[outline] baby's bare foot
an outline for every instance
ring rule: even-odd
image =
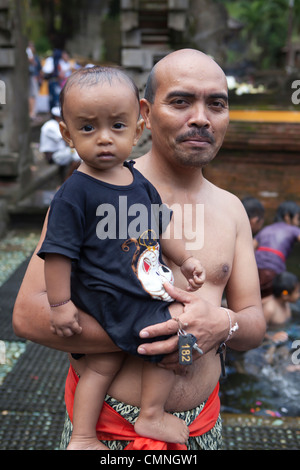
[[[165,442],[184,444],[188,440],[189,434],[189,429],[185,422],[181,419],[171,414],[164,412],[159,418],[155,417],[145,417],[144,415],[140,415],[134,426],[135,432],[140,435]]]
[[[72,436],[68,446],[66,450],[109,450],[109,448],[102,443],[95,437]]]

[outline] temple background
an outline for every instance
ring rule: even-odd
[[[290,12],[286,10],[286,29],[282,37],[282,44],[272,59],[272,68],[268,67],[269,62],[263,60],[265,56],[271,57],[273,52],[266,49],[265,55],[260,37],[260,29],[257,23],[257,37],[248,26],[250,42],[245,40],[245,23],[232,17],[225,4],[230,4],[231,8],[242,2],[212,0],[91,0],[52,1],[0,0],[0,127],[0,227],[5,226],[7,215],[29,210],[28,204],[23,202],[38,191],[54,176],[55,168],[37,167],[31,144],[38,139],[39,128],[30,125],[28,114],[28,67],[26,51],[28,39],[34,40],[38,49],[46,54],[53,48],[65,48],[79,62],[103,63],[123,66],[136,81],[142,94],[148,74],[155,62],[171,51],[184,47],[192,47],[210,54],[222,66],[226,73],[240,83],[247,80],[249,90],[238,96],[236,89],[230,90],[231,110],[248,110],[289,111],[294,113],[288,121],[279,117],[261,119],[258,115],[251,121],[233,116],[223,147],[213,164],[204,169],[204,175],[214,183],[234,193],[240,198],[249,195],[257,196],[266,207],[268,220],[281,200],[292,199],[300,203],[298,184],[300,174],[299,139],[299,104],[292,104],[292,85],[297,77],[299,62],[299,48],[296,43],[292,43]],[[151,144],[151,136],[146,132],[132,156],[137,157],[145,152]],[[269,0],[263,4],[270,7],[278,0]],[[272,8],[266,9],[266,13],[272,22]],[[254,93],[260,86],[264,90],[259,93]]]

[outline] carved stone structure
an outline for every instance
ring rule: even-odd
[[[27,208],[23,209],[23,202],[26,197],[34,194],[36,189],[40,188],[42,184],[54,177],[57,172],[56,166],[43,164],[36,167],[32,148],[30,144],[32,129],[30,125],[28,103],[29,80],[28,61],[26,52],[27,38],[23,35],[24,27],[23,23],[25,2],[17,0],[0,0],[0,238],[5,232],[9,222],[8,214],[28,212]]]
[[[122,66],[128,70],[133,72],[140,88],[144,85],[147,76],[153,65],[161,58],[173,50],[176,43],[183,33],[185,29],[186,15],[189,4],[189,0],[155,0],[151,1],[141,0],[121,0],[121,41],[122,45],[121,60]]]
[[[104,20],[110,0],[91,0],[82,4],[77,13],[80,19],[78,31],[68,40],[68,49],[81,55],[86,54],[93,60],[101,59],[101,50],[106,49],[106,61],[123,66],[136,82],[142,95],[149,72],[154,64],[169,52],[184,47],[194,47],[213,56],[222,67],[225,63],[226,49],[227,19],[226,11],[222,3],[209,0],[120,0],[121,15],[114,27],[117,32],[117,39],[113,39],[114,34],[109,22]],[[26,54],[26,39],[23,35],[23,5],[29,3],[19,0],[0,0],[0,236],[5,228],[6,210],[16,213],[27,212],[37,204],[30,199],[44,183],[48,184],[55,175],[56,167],[43,161],[38,166],[33,158],[29,143],[31,138],[28,108],[28,62]],[[293,199],[300,203],[298,190],[300,141],[298,137],[300,124],[278,124],[275,134],[273,127],[255,123],[250,130],[249,124],[235,122],[230,126],[222,149],[217,159],[203,171],[209,180],[241,197],[251,194],[262,199],[266,208],[273,210],[279,199]],[[131,156],[135,158],[145,153],[151,145],[151,134],[146,129]]]
[[[28,107],[28,61],[25,48],[26,40],[22,34],[22,2],[15,0],[0,0],[0,78],[1,82],[0,107],[0,178],[17,178],[21,181],[29,170],[29,130]]]

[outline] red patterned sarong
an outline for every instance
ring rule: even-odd
[[[125,440],[131,442],[123,450],[184,450],[188,449],[185,445],[168,443],[141,436],[135,433],[133,426],[106,403],[104,402],[103,407],[96,426],[98,439],[102,441],[117,440]],[[204,434],[214,427],[219,415],[220,410],[219,389],[219,382],[208,399],[203,409],[196,419],[190,424],[189,428],[191,437]],[[79,379],[72,366],[70,366],[66,381],[65,392],[65,401],[68,414],[71,421],[73,421],[73,406],[76,387]]]

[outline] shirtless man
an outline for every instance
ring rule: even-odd
[[[205,353],[201,356],[195,351],[193,365],[178,368],[178,323],[173,320],[150,327],[141,332],[141,337],[148,338],[163,335],[174,335],[164,341],[146,343],[138,348],[141,354],[168,354],[162,363],[166,367],[177,367],[176,383],[166,404],[167,410],[180,412],[193,409],[206,400],[213,393],[220,376],[220,359],[216,352],[220,344],[226,340],[231,349],[246,350],[257,347],[262,341],[265,333],[265,322],[261,305],[259,284],[249,221],[241,202],[233,195],[215,186],[204,178],[202,172],[203,167],[213,160],[222,144],[229,120],[227,85],[226,78],[220,67],[209,57],[197,50],[185,49],[171,53],[156,64],[151,74],[145,95],[141,102],[141,112],[147,127],[152,132],[152,148],[147,154],[137,160],[136,166],[156,187],[165,203],[174,208],[177,203],[184,212],[184,204],[192,205],[194,221],[197,204],[204,204],[204,244],[194,244],[193,254],[200,259],[206,271],[206,283],[197,293],[185,292],[186,282],[177,267],[169,263],[174,273],[176,287],[165,286],[171,296],[186,306],[180,318],[185,330],[196,335],[198,347]],[[14,330],[17,335],[50,347],[70,352],[89,353],[115,351],[116,348],[94,319],[81,312],[80,319],[82,334],[65,339],[51,334],[49,326],[49,310],[43,276],[43,260],[33,256],[16,301],[13,317]],[[134,406],[139,406],[141,393],[141,362],[139,358],[128,356],[121,370],[109,388],[109,395],[119,401]],[[225,287],[228,307],[227,311],[220,307]],[[73,363],[79,376],[84,366],[84,360]],[[229,329],[237,323],[239,327],[228,339]],[[189,234],[183,230],[183,234],[188,238]]]

